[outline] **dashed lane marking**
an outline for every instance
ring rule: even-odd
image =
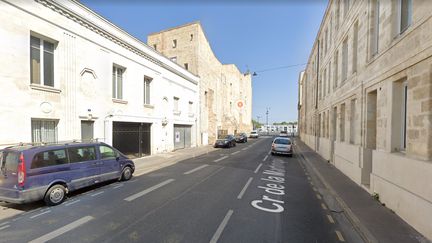
[[[4,225],[6,226],[1,226],[0,228],[0,232],[2,230],[10,227],[10,225]]]
[[[119,188],[123,186],[123,184],[119,184],[121,185],[118,185],[112,188],[115,189]]]
[[[240,153],[242,151],[237,151],[230,154],[234,155]]]
[[[241,199],[243,196],[248,187],[253,179],[254,178],[250,177],[241,191],[238,196],[237,199]]]
[[[7,220],[6,222],[0,223],[0,227],[1,226],[5,225],[9,223]]]
[[[124,199],[126,201],[130,202],[149,193],[172,182],[176,180],[173,179],[169,179],[167,180],[149,188],[140,192],[130,196]]]
[[[327,210],[327,208],[325,204],[323,203],[321,203],[321,207],[325,210]]]
[[[104,193],[104,191],[103,191],[90,195],[93,197],[97,196]]]
[[[228,158],[228,156],[224,156],[218,159],[214,160],[214,162],[218,162],[227,158]]]
[[[203,165],[202,165],[198,167],[193,169],[183,173],[186,175],[187,175],[195,172],[208,166],[209,165],[205,164]]]
[[[244,151],[248,149],[246,146],[245,148],[241,149]]]
[[[267,154],[262,161],[263,161],[263,162],[267,160],[268,156]]]
[[[47,210],[47,211],[34,215],[29,218],[32,219],[33,219],[40,216],[51,212],[51,210]]]
[[[323,198],[318,194],[316,194],[316,197],[320,200]]]
[[[327,215],[327,217],[330,223],[334,224],[335,222],[331,215]]]
[[[340,231],[336,230],[335,233],[336,233],[339,240],[339,241],[344,242],[345,242],[344,238],[341,233]]]
[[[46,242],[55,238],[61,235],[78,227],[88,222],[94,218],[90,216],[86,216],[82,218],[75,221],[56,230],[42,236],[29,242],[30,243],[37,243]]]
[[[260,163],[257,167],[255,171],[253,172],[256,174],[258,172],[262,165],[262,163]]]
[[[65,204],[65,206],[69,206],[72,205],[81,201],[80,199],[73,201]]]
[[[210,241],[210,243],[217,243],[217,242],[221,235],[224,229],[228,223],[229,220],[233,213],[233,210],[229,210],[223,220],[219,226],[217,230]]]

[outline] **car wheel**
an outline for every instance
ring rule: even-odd
[[[123,181],[127,181],[131,179],[132,177],[133,172],[132,171],[131,167],[127,166],[123,169],[123,171],[121,176],[121,180]]]
[[[63,185],[57,184],[49,188],[45,195],[44,199],[45,203],[49,206],[55,206],[60,204],[65,200],[66,196],[66,189]]]

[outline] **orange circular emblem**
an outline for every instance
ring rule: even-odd
[[[243,103],[242,101],[238,101],[237,104],[238,107],[241,108],[242,108],[244,104]]]

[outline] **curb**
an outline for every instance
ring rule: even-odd
[[[344,201],[330,185],[324,178],[322,175],[303,154],[303,150],[296,146],[294,148],[300,152],[299,154],[303,161],[307,163],[307,167],[311,168],[312,170],[317,176],[322,183],[330,193],[335,199],[339,205],[344,211],[343,211],[346,217],[360,237],[366,242],[375,243],[379,242],[366,227],[357,217],[351,210],[347,204]]]

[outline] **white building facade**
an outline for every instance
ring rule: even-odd
[[[0,35],[1,55],[0,88],[3,92],[0,104],[0,144],[4,146],[20,142],[55,142],[73,140],[99,139],[118,148],[122,152],[136,157],[169,151],[186,147],[196,146],[197,126],[199,122],[199,78],[165,57],[81,4],[73,0],[57,1],[44,0],[28,1],[10,1],[0,2]]]

